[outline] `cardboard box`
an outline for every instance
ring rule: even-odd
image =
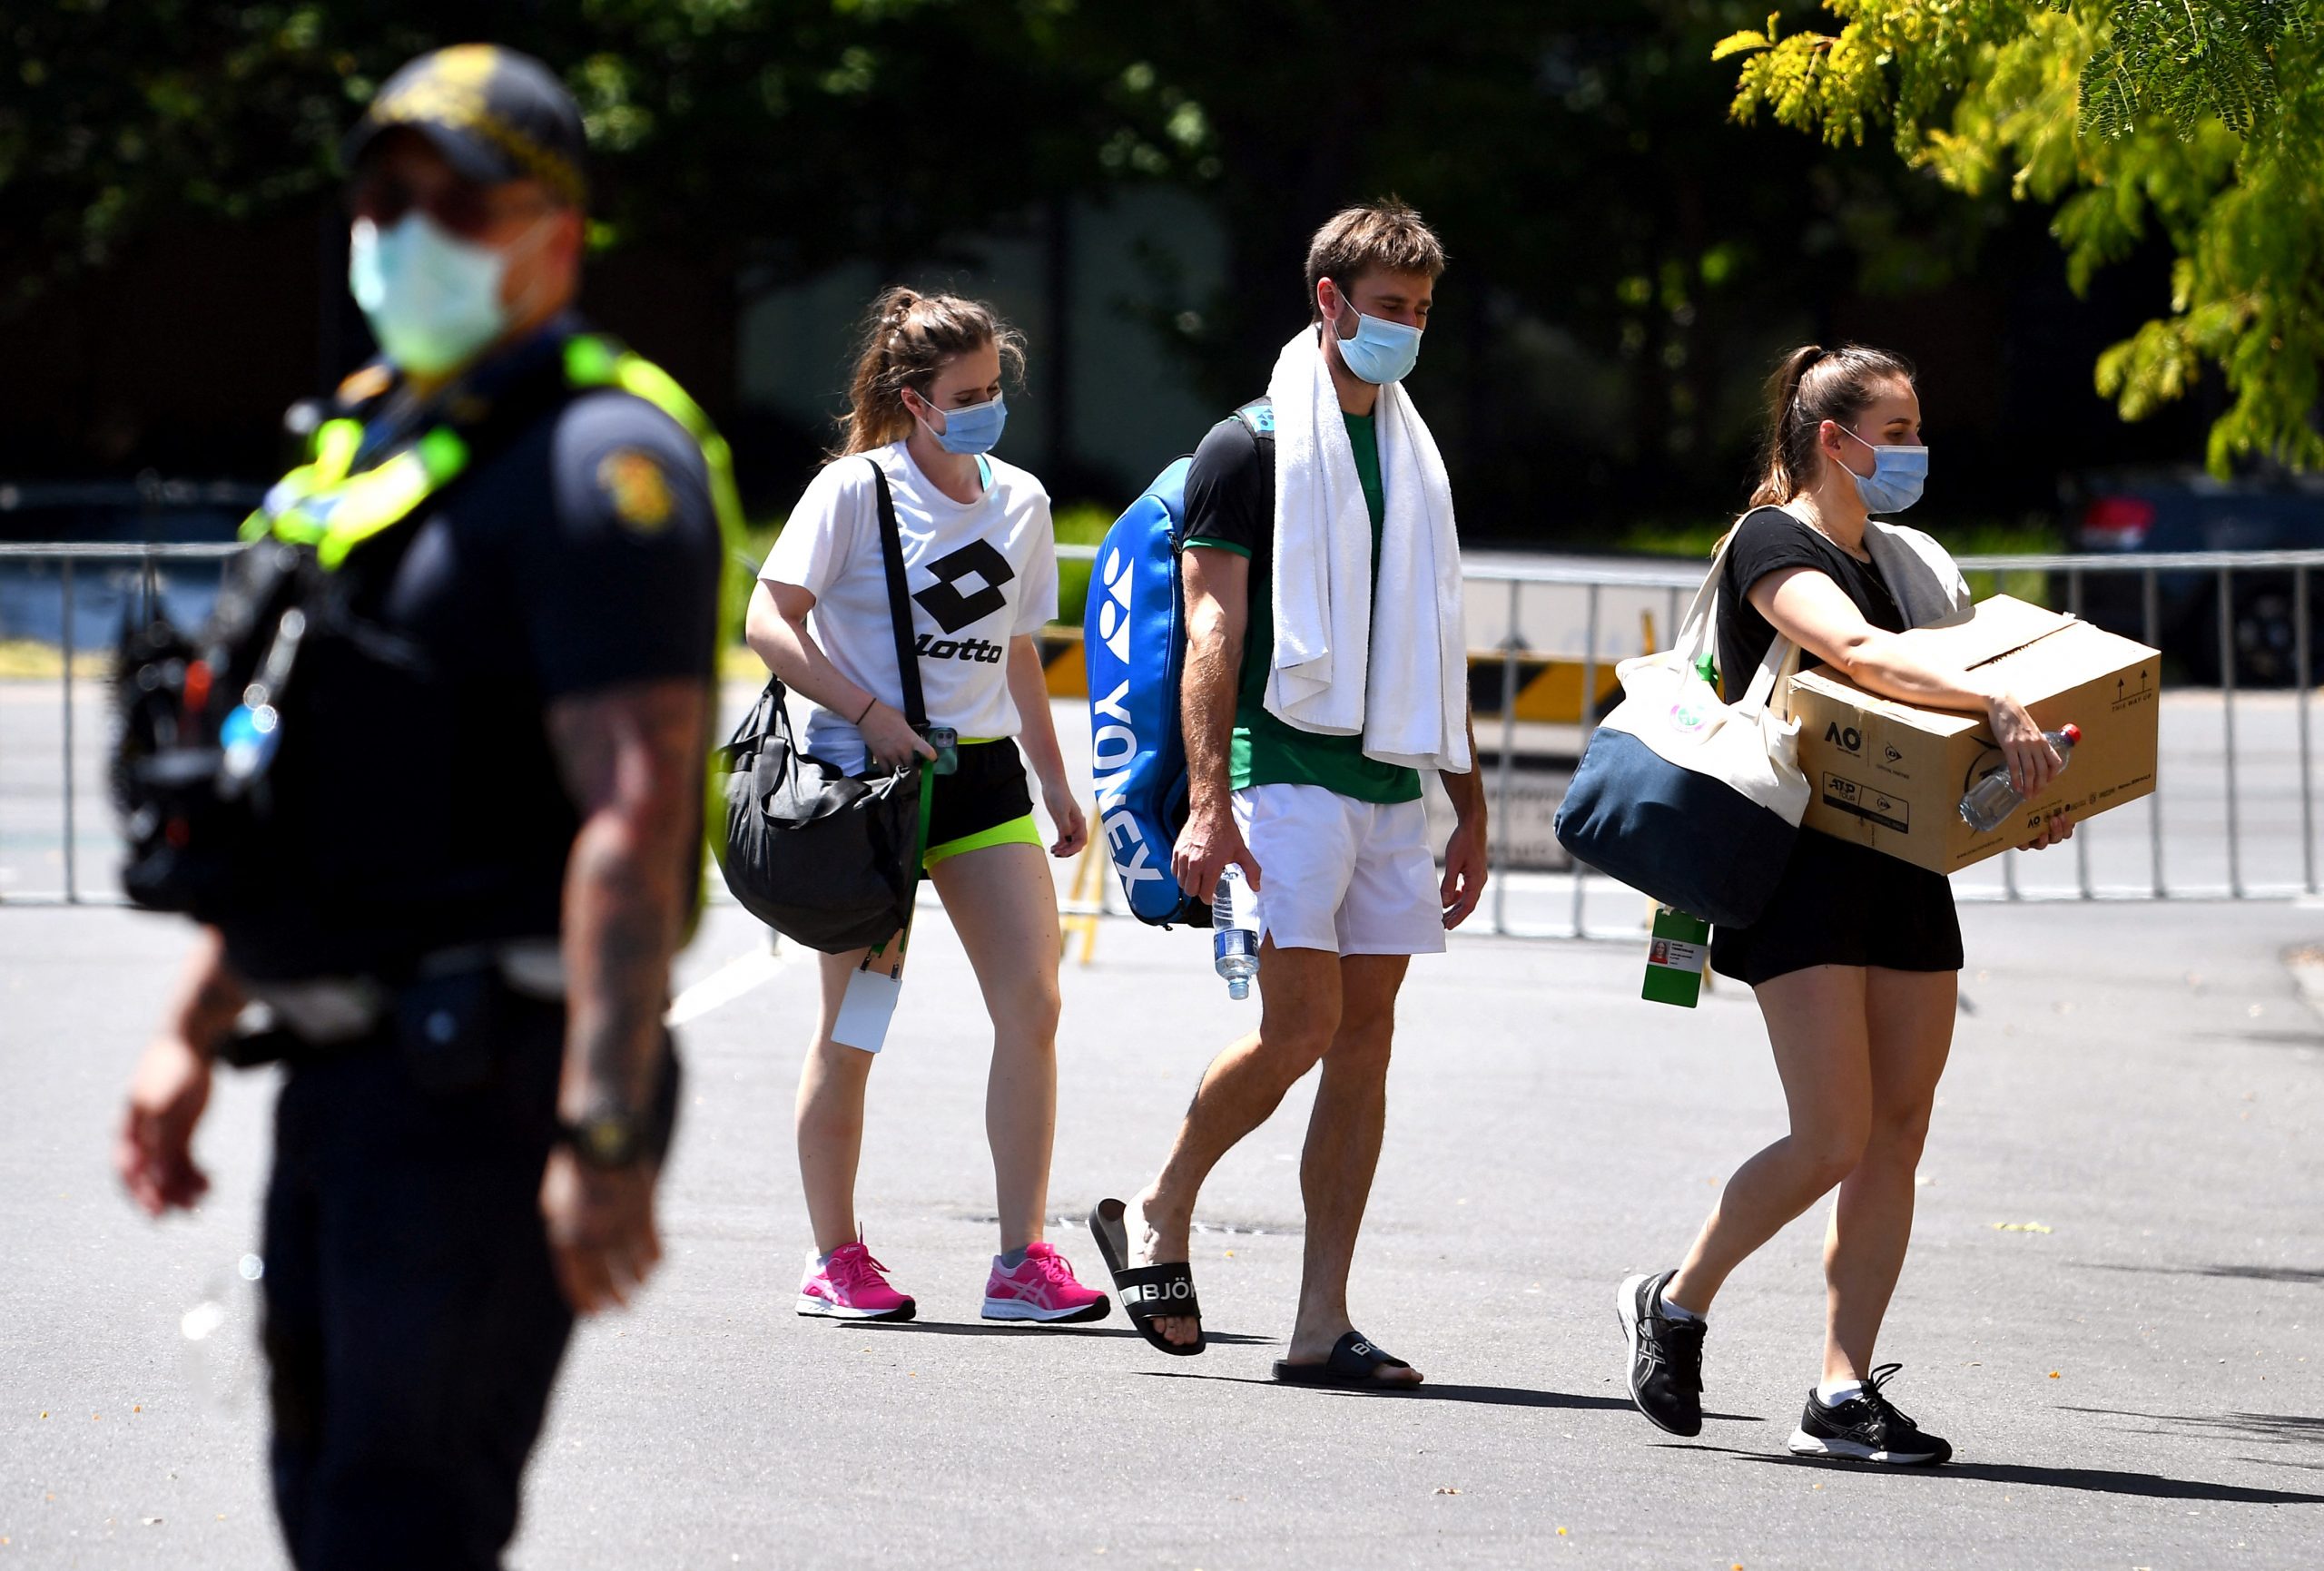
[[[2043,817],[2062,807],[2073,809],[2077,823],[2153,791],[2157,764],[2160,664],[2157,652],[2076,619],[2002,595],[1979,603],[1970,622],[1912,635],[1942,659],[1965,668],[1996,672],[2046,731],[2073,722],[2083,733],[2066,768],[2047,793],[1989,834],[1979,835],[1959,816],[1958,803],[1970,786],[2002,761],[1983,715],[1920,708],[1872,694],[1827,667],[1801,673],[1793,682],[1793,711],[1800,718],[1799,761],[1813,788],[1803,824],[1939,872],[1951,873],[2034,838]]]

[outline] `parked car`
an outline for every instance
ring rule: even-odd
[[[2324,549],[2324,476],[2263,475],[2221,482],[2199,469],[2120,472],[2083,477],[2067,497],[2073,545],[2086,554],[2122,555]],[[2298,671],[2294,574],[2236,570],[2231,576],[2227,632],[2238,685],[2274,687],[2324,679],[2324,627],[2311,623],[2308,670]],[[2221,680],[2221,625],[2217,573],[2169,571],[2156,574],[2153,636],[2198,683],[2215,684]],[[2143,574],[2106,572],[2082,574],[2081,614],[2102,626],[2143,641],[2150,635]],[[2308,601],[2311,620],[2323,602],[2324,567],[2309,571]],[[2070,604],[2070,589],[2062,574],[2052,586],[2053,605]]]

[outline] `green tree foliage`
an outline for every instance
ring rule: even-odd
[[[536,0],[495,10],[490,35],[561,66],[588,120],[597,184],[597,244],[654,239],[728,254],[773,285],[849,258],[915,256],[1000,212],[1115,178],[1171,172],[1169,155],[1200,134],[1181,97],[1066,46],[1075,0],[961,4],[950,0]],[[336,142],[386,74],[424,49],[476,36],[479,14],[467,0],[401,0],[392,7],[336,0],[50,0],[0,11],[0,309],[21,303],[75,270],[103,265],[139,237],[189,216],[249,221],[319,201],[337,183]]]
[[[2211,367],[2219,368],[2233,401],[2211,429],[2209,463],[2222,474],[2240,457],[2262,457],[2308,468],[2324,465],[2324,440],[2316,425],[2324,349],[2324,45],[2314,0],[1825,0],[1839,31],[1783,33],[1777,17],[1720,42],[1715,57],[1743,59],[1732,114],[1747,122],[1762,113],[1839,147],[1886,123],[1903,158],[1964,192],[1999,191],[2056,207],[2053,226],[2076,290],[2158,231],[2176,251],[2168,309],[2098,358],[2095,385],[2132,420],[2184,396]]]
[[[1765,370],[1783,348],[1867,319],[1866,306],[1957,285],[2014,232],[1994,221],[2005,201],[1965,202],[1883,152],[1766,137],[1723,121],[1733,83],[1711,45],[1762,15],[1765,0],[1477,0],[1455,8],[1374,0],[1175,0],[1164,8],[1098,0],[514,0],[483,13],[466,0],[51,0],[0,10],[0,314],[191,228],[324,214],[334,196],[334,142],[386,73],[423,48],[488,34],[559,66],[590,122],[598,244],[685,263],[681,288],[774,289],[859,259],[887,270],[957,259],[973,279],[977,236],[1052,236],[1055,213],[1142,183],[1184,188],[1215,214],[1225,276],[1215,285],[1159,254],[1106,306],[1141,314],[1221,411],[1257,392],[1277,347],[1303,316],[1299,267],[1313,227],[1343,202],[1393,191],[1423,209],[1454,254],[1423,361],[1427,408],[1460,474],[1465,525],[1480,535],[1533,539],[1659,511],[1695,516],[1741,500]],[[2041,501],[2054,479],[2045,469],[2014,483]]]
[[[1301,313],[1299,262],[1315,223],[1345,201],[1393,191],[1415,203],[1446,237],[1452,257],[1424,356],[1429,414],[1462,468],[1463,505],[1480,532],[1552,533],[1595,508],[1688,510],[1740,500],[1763,376],[1782,349],[1830,330],[1837,301],[1935,289],[1959,276],[1982,238],[1984,215],[1881,156],[1788,147],[1721,123],[1729,81],[1709,54],[1717,39],[1760,12],[1750,0],[1472,0],[1461,6],[1360,5],[1340,0],[1175,0],[1166,30],[1141,6],[1086,5],[1078,23],[1087,47],[1130,58],[1201,108],[1203,174],[1183,165],[1217,210],[1229,250],[1226,286],[1199,309],[1161,324],[1193,362],[1205,392],[1223,408],[1256,394],[1275,349]]]

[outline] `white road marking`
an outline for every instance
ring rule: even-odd
[[[743,997],[782,973],[801,951],[787,940],[781,940],[773,949],[756,949],[732,958],[715,971],[682,991],[672,1004],[664,1019],[667,1026],[679,1027]]]

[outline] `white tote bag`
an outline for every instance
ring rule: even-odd
[[[1557,838],[1578,859],[1673,908],[1721,926],[1748,925],[1760,916],[1782,875],[1810,796],[1810,784],[1797,764],[1797,721],[1788,713],[1789,679],[1797,669],[1798,649],[1778,634],[1738,701],[1728,705],[1702,671],[1715,646],[1720,582],[1729,545],[1722,545],[1670,650],[1625,661],[1617,669],[1624,697],[1595,731],[1555,821]]]

